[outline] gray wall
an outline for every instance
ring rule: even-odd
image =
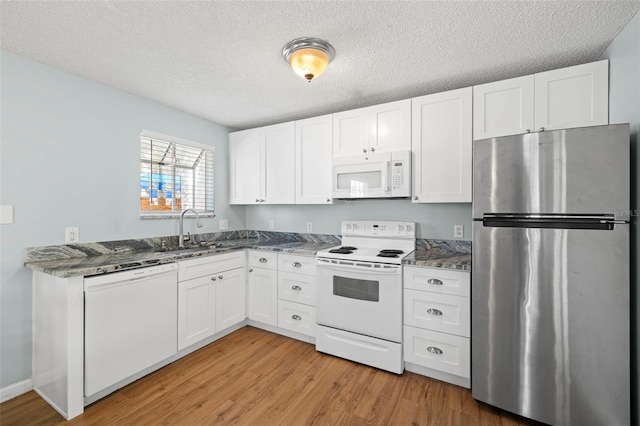
[[[631,302],[632,310],[632,401],[633,405],[632,414],[633,424],[638,424],[640,420],[640,394],[638,386],[638,360],[640,356],[640,315],[638,315],[638,306],[640,306],[640,293],[638,289],[638,265],[640,265],[640,250],[638,250],[638,241],[640,240],[639,219],[637,212],[640,207],[640,183],[638,169],[640,162],[639,136],[640,130],[640,13],[638,13],[608,48],[602,59],[610,59],[610,120],[611,124],[620,123],[630,123],[631,135],[631,209],[636,212],[631,222],[631,290],[632,298]]]
[[[204,220],[203,232],[218,231],[218,219],[227,217],[230,229],[245,229],[245,208],[228,206],[227,185],[228,129],[213,123],[68,73],[1,51],[1,103],[2,107],[0,171],[0,205],[14,205],[15,223],[0,225],[0,388],[31,378],[32,298],[31,271],[23,267],[25,247],[64,243],[65,227],[79,226],[81,242],[101,241],[178,234],[178,220],[140,220],[138,211],[139,135],[142,128],[214,146],[216,151],[216,205],[219,218]]]
[[[471,204],[413,204],[408,200],[354,200],[356,201],[339,202],[335,205],[257,206],[247,206],[247,229],[268,230],[269,220],[274,220],[274,227],[276,231],[306,232],[306,223],[312,223],[314,233],[331,234],[340,234],[340,225],[342,220],[396,220],[416,222],[416,230],[419,238],[445,239],[453,239],[453,226],[461,223],[464,227],[464,239],[471,240]]]

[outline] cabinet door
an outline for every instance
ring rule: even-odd
[[[248,274],[249,292],[249,310],[248,315],[250,319],[274,326],[277,326],[277,271],[259,268],[249,268]]]
[[[472,87],[412,99],[412,131],[413,171],[412,202],[417,203],[458,202],[471,202],[472,158]]]
[[[388,152],[400,150],[411,150],[411,99],[404,100],[377,105],[368,108],[370,119],[370,124],[371,137],[369,149],[370,152]]]
[[[216,312],[216,333],[242,321],[246,318],[246,299],[245,268],[239,268],[222,272],[217,275],[216,288]]]
[[[534,76],[530,75],[511,79],[474,86],[473,91],[473,139],[476,140],[507,135],[527,133],[529,131],[534,131]]]
[[[294,142],[295,138],[295,126],[294,122],[288,122],[263,128],[263,159],[264,163],[263,186],[263,203],[270,204],[294,204],[295,200],[295,177],[294,154],[295,146]]]
[[[331,169],[332,147],[332,134],[333,118],[331,114],[295,122],[296,135],[295,139],[296,169],[296,177],[295,181],[296,193],[295,204],[331,204]]]
[[[261,140],[261,133],[260,129],[251,129],[229,134],[229,192],[230,204],[255,204],[261,199],[262,177]]]
[[[354,110],[346,111],[333,114],[333,157],[338,157],[351,156],[361,154],[368,152],[372,130],[370,126],[370,116],[367,107]]]
[[[549,130],[601,125],[608,125],[608,60],[591,63],[535,74],[535,128],[537,132],[542,128]]]
[[[215,275],[210,276],[206,276],[178,283],[178,350],[182,350],[188,346],[214,334],[215,332],[215,321],[216,317],[215,310],[215,288],[214,281]]]

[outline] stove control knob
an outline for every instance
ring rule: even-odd
[[[353,224],[352,227],[352,228],[354,231],[358,229],[358,225],[357,224]]]
[[[412,231],[412,227],[411,225],[407,225],[406,228],[407,231],[410,232]]]
[[[399,232],[403,232],[405,228],[404,225],[398,225],[398,230]]]
[[[352,225],[349,223],[346,224],[346,229],[349,230],[352,228]]]

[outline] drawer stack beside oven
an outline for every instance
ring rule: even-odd
[[[316,263],[315,257],[285,254],[278,254],[278,327],[301,333],[310,336],[315,336]]]
[[[470,272],[436,268],[404,266],[404,359],[407,364],[405,369],[469,388],[470,376]]]

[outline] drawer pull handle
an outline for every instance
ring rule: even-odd
[[[248,272],[253,272],[253,269],[250,268]]]
[[[292,319],[298,321],[302,320],[302,317],[296,314],[294,314],[293,316],[292,314]]]
[[[427,351],[433,354],[439,355],[443,353],[443,351],[437,347],[429,346],[427,349]]]
[[[427,281],[428,284],[435,285],[443,285],[443,282],[441,280],[432,278]]]
[[[291,288],[292,290],[297,291],[301,291],[302,289],[301,287],[297,285],[293,285]]]
[[[224,278],[222,277],[224,276],[220,275],[217,277],[221,280]]]
[[[211,279],[212,281],[216,281],[216,277],[214,276],[212,276]]]
[[[263,257],[259,259],[259,262],[262,263],[266,263],[269,261],[265,258]]]
[[[427,313],[436,316],[442,316],[443,314],[443,312],[439,310],[434,308],[431,308],[427,310]]]
[[[299,268],[303,265],[299,262],[295,262],[291,265],[296,268]]]

